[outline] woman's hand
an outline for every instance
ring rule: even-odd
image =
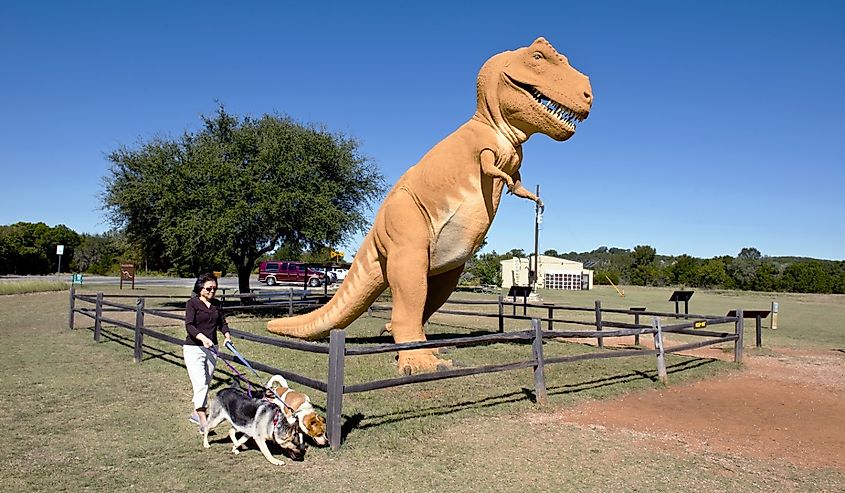
[[[232,342],[230,333],[225,333],[224,338],[224,345],[227,344],[231,344]]]
[[[199,334],[197,338],[203,345],[206,349],[213,347],[213,343],[210,338],[202,334]]]

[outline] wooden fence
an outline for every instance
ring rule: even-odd
[[[500,296],[497,301],[450,301],[449,304],[472,305],[498,305],[497,313],[472,312],[464,310],[441,309],[436,313],[477,317],[498,317],[500,331],[479,336],[451,337],[440,340],[408,343],[346,346],[346,330],[331,330],[328,344],[257,335],[235,329],[230,330],[233,337],[277,347],[328,355],[327,378],[325,382],[250,360],[250,365],[269,374],[279,374],[288,380],[327,394],[326,414],[328,439],[334,450],[341,445],[341,420],[344,395],[403,385],[488,373],[531,368],[534,377],[535,395],[539,405],[548,403],[544,371],[547,365],[594,359],[639,356],[655,356],[659,381],[666,383],[665,352],[673,353],[728,342],[734,342],[734,361],[741,362],[743,347],[743,310],[738,308],[734,317],[615,309],[603,309],[599,300],[591,308],[509,301]],[[474,367],[454,368],[436,372],[404,376],[348,385],[344,381],[345,358],[403,350],[451,347],[470,347],[495,343],[509,343],[531,340],[532,354],[530,359]],[[78,313],[94,319],[94,340],[99,343],[103,322],[134,331],[134,360],[140,363],[144,336],[181,346],[185,340],[149,329],[144,323],[146,314],[182,321],[185,315],[168,310],[146,308],[146,298],[162,298],[157,296],[136,297],[134,306],[107,301],[102,291],[92,295],[77,294],[71,287],[69,305],[69,328],[74,329],[74,316]],[[543,340],[559,338],[594,338],[603,347],[603,338],[633,336],[638,344],[640,336],[650,334],[654,340],[654,349],[629,349],[544,358]],[[685,334],[704,339],[664,348],[664,333]],[[560,312],[590,312],[595,315],[591,321],[556,318],[555,313]],[[530,321],[530,329],[504,332],[504,319]],[[102,313],[111,311],[135,312],[134,324],[106,317]],[[633,317],[634,323],[611,321],[604,314],[628,315]],[[554,330],[556,325],[588,325],[593,330]],[[705,329],[713,325],[734,324],[733,331],[721,332]],[[664,326],[658,317],[680,318],[684,321]],[[289,300],[277,302],[276,306],[293,310],[293,303]],[[543,310],[547,316],[529,316],[528,310]],[[240,364],[233,356],[220,352],[220,358]],[[651,324],[640,324],[640,316],[652,316]],[[371,311],[389,310],[385,305],[372,305]],[[77,300],[94,306],[76,307]],[[108,299],[133,295],[108,295]],[[505,313],[508,306],[513,307],[510,314]],[[517,307],[522,307],[522,314],[517,314]]]

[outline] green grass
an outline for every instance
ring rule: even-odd
[[[61,281],[37,280],[5,280],[0,282],[0,295],[6,295],[32,293],[40,292],[61,291],[66,290],[70,287],[67,282]]]
[[[0,470],[0,491],[258,491],[303,487],[342,491],[732,491],[839,491],[845,486],[845,476],[841,472],[797,468],[780,462],[742,459],[728,473],[718,464],[735,459],[715,454],[678,454],[643,449],[634,438],[560,424],[549,412],[585,399],[602,399],[657,386],[653,357],[625,358],[549,366],[546,377],[551,406],[540,410],[530,397],[533,384],[530,370],[475,376],[344,396],[345,443],[340,451],[312,448],[302,463],[287,462],[278,476],[255,448],[234,457],[225,442],[213,440],[211,450],[202,450],[196,431],[186,420],[190,410],[190,387],[178,347],[146,338],[142,363],[132,362],[132,331],[107,325],[100,345],[92,341],[92,320],[76,314],[76,330],[67,330],[68,292],[0,297],[0,335],[7,357],[0,359],[0,390],[8,397],[0,410],[0,424],[13,435],[4,448],[5,467]],[[767,332],[765,341],[774,345],[843,348],[842,298],[782,296],[780,329]],[[625,300],[601,288],[587,293],[542,292],[544,300],[589,307],[597,297],[605,307],[647,306],[651,310],[673,310],[667,290],[626,288]],[[325,381],[326,358],[239,341],[239,349],[250,358]],[[691,303],[691,312],[722,314],[732,308],[765,308],[770,299],[762,295],[697,291]],[[493,345],[451,351],[447,356],[473,365],[530,358],[530,346]],[[670,385],[733,370],[734,364],[670,355]],[[392,353],[350,359],[347,364],[348,383],[396,376]],[[439,316],[429,329],[431,333],[468,334],[478,330],[475,322],[496,324],[494,320]],[[376,339],[385,319],[363,317],[348,329],[350,343]],[[264,335],[266,319],[239,315],[230,319],[232,326]],[[147,324],[177,337],[185,333],[178,322],[147,316]],[[582,345],[549,342],[545,354],[569,354],[596,349]],[[185,289],[151,288],[119,291],[114,287],[110,292],[128,294],[185,294]],[[227,385],[225,365],[219,364],[215,386]],[[310,391],[317,406],[325,405],[325,395]],[[746,344],[753,343],[753,324],[747,324]],[[148,301],[148,307],[164,304],[167,300]],[[508,331],[520,328],[518,322],[509,322]],[[132,321],[135,315],[109,315]]]

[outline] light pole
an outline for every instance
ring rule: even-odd
[[[535,217],[534,240],[534,263],[531,278],[529,281],[532,288],[532,292],[536,293],[537,286],[537,282],[539,275],[539,263],[538,248],[539,226],[542,222],[542,211],[539,204],[535,202]],[[540,187],[538,183],[536,187],[536,195],[539,200],[540,194]]]

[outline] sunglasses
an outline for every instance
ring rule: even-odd
[[[210,287],[206,287],[202,288],[209,292],[214,292],[218,289],[216,286],[212,286]]]

